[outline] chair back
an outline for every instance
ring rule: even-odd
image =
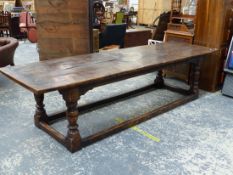
[[[10,26],[11,15],[10,12],[5,11],[1,11],[0,14],[0,27],[9,28]]]
[[[124,17],[124,13],[122,12],[118,12],[116,13],[115,24],[122,24],[123,22]]]
[[[124,47],[124,39],[126,31],[127,24],[109,24],[108,25],[107,24],[103,33],[101,33],[100,38],[100,48],[102,48],[109,45],[119,45],[121,49],[122,48]]]
[[[164,32],[167,30],[167,26],[170,21],[170,16],[171,12],[165,12],[161,14],[158,19],[159,19],[158,26],[156,28],[154,34],[153,32],[153,36],[152,39],[157,40],[163,41],[164,36]]]

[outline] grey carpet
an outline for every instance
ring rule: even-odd
[[[33,123],[34,105],[35,105],[32,94],[28,91],[10,81],[2,75],[0,77],[0,175],[61,175],[65,174],[70,175],[127,175],[131,174],[142,175],[175,175],[179,174],[212,175],[233,175],[233,99],[221,95],[220,92],[214,93],[210,93],[202,92],[199,99],[138,125],[137,127],[162,140],[158,143],[132,129],[128,129],[118,134],[114,135],[72,154],[61,145],[42,131],[35,127]],[[156,106],[164,104],[181,97],[180,95],[163,90],[153,92],[148,92],[143,95],[131,98],[82,115],[79,119],[80,131],[82,136],[86,136],[100,130],[116,124],[116,118],[119,117],[126,119],[150,110]],[[156,73],[152,73],[147,75],[112,84],[94,89],[81,98],[80,104],[84,104],[105,97],[152,83]],[[38,55],[36,51],[36,45],[25,42],[21,42],[15,56],[16,65],[21,64],[38,61]],[[64,104],[59,94],[55,92],[46,95],[45,103],[48,111],[51,112],[64,107]],[[67,122],[63,121],[54,125],[54,127],[65,133]],[[168,83],[178,84],[176,81],[168,80]]]

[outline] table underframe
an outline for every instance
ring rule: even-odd
[[[72,153],[77,151],[84,147],[118,132],[140,123],[177,107],[198,98],[199,91],[198,87],[200,71],[200,58],[189,60],[191,66],[190,81],[190,86],[188,90],[182,89],[183,88],[172,87],[165,84],[162,71],[163,67],[164,68],[168,66],[164,66],[153,71],[158,71],[157,75],[153,84],[130,92],[123,94],[119,95],[83,106],[78,107],[78,101],[81,95],[83,95],[89,90],[93,88],[104,84],[108,84],[108,82],[103,82],[99,84],[94,84],[90,86],[86,87],[81,87],[71,88],[58,91],[62,96],[66,104],[67,110],[53,114],[47,115],[43,101],[44,101],[44,94],[34,94],[35,99],[36,103],[36,111],[34,117],[35,125],[47,133],[67,148]],[[180,99],[176,100],[165,105],[131,119],[115,125],[109,128],[103,130],[90,136],[83,138],[82,139],[80,135],[77,121],[80,114],[88,111],[98,106],[102,106],[131,96],[137,94],[144,92],[150,89],[162,89],[164,88],[181,94],[185,96]],[[50,125],[64,118],[66,116],[68,123],[67,135],[64,135],[59,132]],[[129,78],[128,76],[124,78],[119,78],[111,82],[114,82],[125,79]],[[151,70],[140,73],[144,74],[152,72]],[[133,74],[131,77],[135,77]]]

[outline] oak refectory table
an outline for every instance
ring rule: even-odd
[[[87,145],[93,142],[146,120],[197,98],[198,96],[198,86],[200,67],[200,62],[206,55],[211,54],[215,50],[210,48],[182,43],[177,43],[169,42],[167,43],[149,46],[142,46],[100,53],[82,55],[50,60],[12,67],[1,68],[0,70],[3,74],[32,92],[34,95],[36,103],[36,111],[34,117],[35,125],[39,128],[46,132],[66,147],[69,151],[74,152]],[[85,106],[77,106],[80,96],[85,94],[87,91],[99,86],[149,73],[154,71],[158,71],[154,83],[149,87],[155,89],[160,88],[164,88],[184,94],[183,98],[169,103],[163,106],[149,112],[126,121],[87,137],[81,138],[78,127],[77,121],[79,113],[101,104],[137,93],[147,87],[143,88],[134,91],[116,96],[109,99],[105,99]],[[191,67],[190,80],[190,88],[185,90],[180,88],[170,87],[164,83],[163,75],[161,70],[166,67],[185,62],[190,63]],[[66,103],[67,111],[49,115],[46,113],[43,101],[45,93],[52,91],[59,91]],[[51,124],[65,116],[68,121],[68,128],[67,135],[65,136],[53,128]]]

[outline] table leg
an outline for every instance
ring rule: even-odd
[[[44,98],[44,94],[38,94],[40,95],[34,94],[34,96],[36,103],[36,109],[34,117],[34,122],[37,127],[41,127],[39,125],[40,120],[41,121],[47,122],[48,121],[48,117],[46,113],[46,111],[44,107],[45,105],[43,104]]]
[[[154,81],[155,86],[158,88],[163,88],[164,86],[163,72],[162,70],[159,70],[157,74],[156,79]]]
[[[191,92],[197,95],[199,95],[199,86],[200,70],[200,61],[197,62],[192,64],[191,76],[190,89]]]
[[[68,130],[65,141],[67,143],[65,143],[68,149],[72,152],[74,152],[80,149],[81,147],[81,139],[80,134],[78,129],[78,125],[77,123],[79,112],[78,113],[77,103],[81,95],[79,90],[77,89],[70,89],[66,90],[59,91],[62,95],[65,102],[66,102],[67,110],[66,114],[68,122]]]

